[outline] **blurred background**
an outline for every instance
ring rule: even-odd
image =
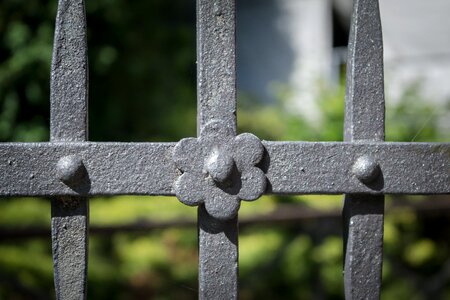
[[[245,0],[237,2],[238,132],[252,132],[263,140],[342,141],[346,54],[352,0]],[[86,2],[90,71],[89,135],[91,141],[175,141],[196,134],[195,4],[193,0],[98,0]],[[172,197],[117,196],[91,199],[91,225],[88,294],[90,299],[197,299],[197,244],[196,209],[185,206]],[[343,299],[341,210],[342,196],[306,196],[291,197],[266,196],[255,202],[242,204],[240,215],[240,299]],[[385,46],[386,100],[387,106],[386,141],[433,141],[448,142],[450,138],[450,24],[445,14],[450,10],[450,3],[445,0],[422,1],[418,0],[380,0]],[[25,142],[49,140],[49,73],[57,2],[44,0],[1,0],[0,5],[0,142]],[[383,285],[382,299],[450,299],[450,196],[388,196],[386,203]],[[0,200],[0,299],[54,299],[50,233],[50,204],[48,199],[28,198],[9,198]]]

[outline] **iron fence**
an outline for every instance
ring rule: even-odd
[[[88,197],[99,195],[133,194],[146,195],[176,195],[181,202],[198,208],[199,246],[199,299],[238,299],[238,212],[241,200],[252,201],[264,194],[345,194],[344,213],[344,278],[346,299],[377,299],[380,295],[383,239],[384,194],[450,194],[449,175],[450,143],[384,143],[384,117],[383,46],[378,0],[355,0],[349,44],[344,142],[289,142],[261,141],[251,133],[236,134],[235,17],[235,0],[197,0],[197,58],[198,138],[185,138],[177,143],[112,143],[88,142],[87,130],[88,78],[86,27],[84,0],[59,0],[51,72],[51,138],[49,143],[5,143],[0,145],[0,168],[4,184],[0,186],[0,196],[47,196],[52,198],[52,246],[56,295],[58,299],[86,299],[88,226]]]

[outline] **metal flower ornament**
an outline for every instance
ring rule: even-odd
[[[254,134],[246,133],[235,136],[233,131],[222,122],[214,121],[206,125],[200,134],[200,138],[184,138],[174,147],[173,158],[176,166],[181,173],[175,182],[174,187],[177,198],[186,205],[193,206],[204,204],[207,212],[212,216],[221,220],[227,220],[236,216],[240,206],[240,200],[253,201],[260,197],[266,189],[266,177],[263,171],[256,166],[262,159],[264,154],[264,148],[260,140]]]

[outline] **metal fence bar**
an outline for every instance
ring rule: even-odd
[[[88,63],[87,57],[86,22],[84,0],[59,0],[56,21],[52,64],[51,69],[51,142],[82,142],[87,140]],[[79,197],[54,197],[51,202],[52,218],[51,225],[56,299],[85,299],[87,283],[88,231],[88,199]],[[75,154],[68,156],[59,156],[57,162],[52,164],[53,170],[58,179],[69,187],[74,188],[83,180],[85,170],[81,159]]]
[[[235,36],[235,0],[197,0],[197,65],[198,121],[198,134],[212,121],[219,122],[235,135],[236,131]],[[199,230],[199,299],[237,299],[238,291],[238,230],[237,217],[227,221],[219,221],[208,215],[203,205],[200,205],[198,214]]]
[[[380,298],[383,234],[384,194],[450,194],[450,143],[384,143],[383,47],[378,0],[355,0],[349,44],[344,142],[262,142],[251,134],[236,135],[235,16],[235,0],[197,0],[198,139],[184,139],[178,143],[87,143],[88,67],[84,0],[59,0],[51,75],[51,143],[17,143],[0,145],[0,173],[5,184],[0,186],[0,196],[52,196],[52,244],[57,299],[86,299],[88,223],[88,196],[128,194],[155,195],[177,195],[182,202],[191,205],[200,204],[198,215],[199,237],[199,299],[238,299],[238,223],[236,214],[240,200],[254,200],[263,193],[284,194],[346,194],[343,212],[345,229],[345,294],[347,299],[376,299]],[[227,196],[215,196],[216,189],[226,191]],[[200,185],[192,179],[201,172]],[[214,185],[215,190],[204,188],[203,184]]]
[[[421,194],[450,193],[449,179],[450,175],[448,171],[450,163],[450,144],[426,143],[390,143],[362,142],[355,143],[337,142],[263,142],[267,151],[266,160],[263,165],[268,181],[268,187],[266,192],[280,194],[329,194],[352,193],[387,194]],[[354,166],[360,156],[371,155],[379,164],[381,171],[379,178],[371,183],[363,183],[354,174]]]
[[[340,142],[262,142],[267,152],[262,165],[268,181],[266,193],[283,194],[341,194],[345,193],[400,194],[450,194],[450,175],[448,171],[450,163],[450,143],[386,143],[360,142],[356,143]],[[171,157],[175,143],[101,143],[87,142],[85,143],[14,143],[0,144],[0,173],[7,184],[0,185],[0,196],[87,195],[85,196],[126,194],[155,195],[174,195],[173,184],[178,174]],[[75,190],[67,186],[55,176],[55,166],[59,158],[76,154],[80,156],[89,175],[89,182]],[[370,154],[379,162],[383,181],[367,185],[359,181],[352,172],[353,166],[358,157]]]
[[[345,103],[345,112],[344,141],[384,141],[384,115],[385,109],[384,94],[383,53],[382,33],[378,0],[355,0],[352,19],[349,42],[349,54],[347,68],[347,87]],[[344,222],[344,271],[345,299],[380,299],[383,248],[384,206],[384,196],[346,194],[344,202],[343,214]],[[370,153],[371,148],[367,154],[358,158],[353,169],[355,175],[363,183],[368,184],[380,180],[381,171],[374,153]]]

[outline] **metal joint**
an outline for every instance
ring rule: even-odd
[[[202,130],[199,138],[189,138],[183,139],[174,147],[173,159],[177,168],[182,174],[175,181],[174,188],[176,195],[181,202],[187,205],[194,206],[205,204],[206,211],[212,216],[221,220],[227,220],[236,216],[240,205],[240,200],[252,201],[258,199],[266,190],[266,177],[263,171],[256,166],[262,159],[264,154],[264,147],[259,139],[254,134],[244,133],[234,137],[234,131],[221,121],[210,121]]]
[[[372,182],[378,178],[381,172],[379,165],[373,157],[367,156],[360,156],[355,162],[352,168],[352,173],[363,183],[367,184]]]
[[[86,170],[83,163],[82,159],[75,155],[65,156],[60,158],[56,166],[58,179],[64,183],[69,186],[73,186],[79,184],[83,179],[86,175]]]

